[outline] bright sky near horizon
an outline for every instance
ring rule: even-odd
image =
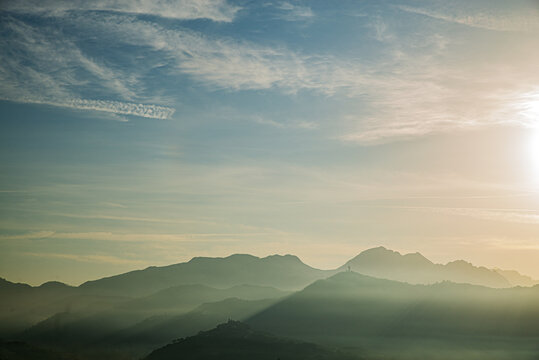
[[[477,265],[514,269],[539,279],[539,2],[535,0],[386,0],[372,1],[122,0],[66,1],[55,0],[3,0],[0,9],[0,277],[35,284],[53,279],[73,284],[134,269],[189,260],[192,256],[224,256],[234,253],[268,254],[293,253],[314,267],[335,268],[366,248],[381,245],[404,252],[418,252],[439,263],[461,258]]]

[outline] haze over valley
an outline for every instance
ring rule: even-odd
[[[2,346],[6,359],[16,359],[21,348],[86,359],[138,359],[146,356],[150,359],[163,359],[187,356],[209,357],[213,345],[222,357],[277,356],[308,359],[315,355],[325,359],[393,358],[412,359],[420,354],[434,358],[469,358],[478,353],[477,358],[531,359],[538,354],[539,324],[539,281],[511,271],[511,278],[504,278],[504,271],[479,267],[461,260],[442,265],[433,263],[419,253],[402,254],[382,247],[367,249],[335,270],[320,270],[307,265],[294,255],[275,255],[262,258],[242,253],[221,258],[197,257],[188,262],[159,267],[151,267],[87,282],[75,287],[56,282],[48,282],[36,287],[2,280],[0,284],[0,336],[5,339]],[[230,339],[243,339],[238,346],[230,346]],[[492,335],[498,339],[495,347],[489,339]],[[198,351],[209,351],[204,355],[196,355]]]

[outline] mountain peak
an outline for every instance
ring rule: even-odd
[[[54,289],[59,289],[70,288],[72,287],[64,283],[57,281],[49,281],[40,285],[39,288]]]
[[[289,254],[282,255],[276,254],[272,255],[270,255],[266,257],[262,258],[262,260],[269,261],[278,261],[289,262],[294,263],[292,262],[299,263],[303,263],[297,256]]]
[[[398,255],[398,252],[385,248],[387,247],[382,246],[378,246],[373,248],[367,249],[361,252],[360,254],[363,253],[394,253],[392,254],[397,253]]]
[[[212,262],[219,261],[251,261],[261,259],[253,255],[247,254],[233,254],[225,257],[206,257],[202,256],[198,257],[193,257],[188,263]]]
[[[363,251],[358,255],[346,263],[345,266],[351,266],[352,268],[360,263],[364,265],[366,264],[380,266],[387,265],[385,264],[395,265],[395,262],[402,263],[406,263],[407,265],[422,266],[432,264],[432,262],[418,252],[414,253],[404,254],[404,255],[399,252],[388,249],[382,246],[369,249]]]
[[[369,249],[362,252],[344,265],[341,270],[349,268],[354,271],[371,276],[417,284],[430,284],[445,280],[461,283],[468,283],[493,287],[507,287],[511,285],[501,273],[482,267],[477,267],[470,263],[463,260],[458,260],[450,262],[445,265],[435,264],[418,252],[405,254],[390,250],[381,246],[375,248]],[[527,283],[523,280],[519,278],[514,281],[517,283]]]

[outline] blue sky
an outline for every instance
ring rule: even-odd
[[[0,16],[0,202],[0,276],[36,284],[51,278],[72,283],[137,268],[183,261],[197,255],[222,256],[243,251],[255,254],[294,253],[315,267],[335,267],[369,246],[383,245],[402,251],[419,251],[440,263],[460,257],[481,265],[513,268],[538,277],[539,235],[539,138],[537,129],[539,113],[539,6],[535,0],[503,1],[243,1],[203,0],[157,1],[98,0],[92,1],[2,1]]]

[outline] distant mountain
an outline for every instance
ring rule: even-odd
[[[442,265],[433,263],[418,253],[402,255],[394,251],[380,247],[364,251],[337,270],[318,270],[307,265],[294,255],[276,255],[260,258],[249,255],[233,255],[223,258],[196,257],[188,262],[160,267],[152,267],[84,283],[79,287],[74,287],[58,282],[48,282],[36,287],[0,279],[0,337],[10,337],[59,314],[51,324],[57,326],[78,323],[77,327],[95,324],[113,324],[108,330],[120,330],[131,326],[149,317],[167,313],[171,316],[189,311],[203,303],[219,301],[231,297],[250,300],[280,297],[286,293],[279,289],[300,290],[314,281],[326,278],[339,272],[350,269],[366,275],[411,283],[428,284],[444,281],[475,284],[498,288],[520,285],[529,287],[537,281],[513,271],[477,267],[461,260]],[[96,337],[101,328],[95,327]]]
[[[39,321],[41,321],[60,311],[64,311],[74,303],[68,300],[62,301],[77,293],[77,288],[58,282],[52,282],[46,283],[38,287],[33,287],[27,284],[15,283],[10,282],[4,279],[0,278],[0,336],[6,336],[21,331],[25,328]]]
[[[467,262],[460,260],[454,261],[444,265],[440,264],[436,264],[432,262],[419,253],[415,253],[402,255],[398,252],[387,249],[383,247],[378,247],[364,251],[341,267],[340,270],[346,270],[349,268],[353,271],[366,275],[416,284],[430,284],[442,281],[450,281],[458,283],[466,283],[487,286],[497,288],[501,288],[514,286],[501,272],[481,267],[477,267]]]
[[[30,285],[22,283],[14,283],[7,280],[3,278],[0,278],[0,289],[3,290],[17,290],[22,291],[27,290],[32,288]]]
[[[148,296],[135,299],[125,303],[118,307],[124,310],[134,310],[142,312],[150,312],[156,314],[160,312],[177,313],[188,311],[203,303],[219,301],[228,298],[235,297],[246,300],[256,300],[282,297],[290,293],[272,287],[251,285],[240,285],[225,289],[218,289],[204,285],[197,284],[195,285],[180,285],[165,289]]]
[[[84,291],[103,294],[107,293],[122,294],[130,296],[144,296],[173,286],[191,284],[200,284],[220,288],[246,284],[276,287],[280,289],[291,290],[300,289],[315,280],[333,274],[331,272],[315,269],[305,264],[296,256],[288,255],[276,255],[260,258],[250,255],[242,255],[238,254],[223,258],[212,258],[200,257],[194,258],[188,262],[161,267],[153,267],[84,283],[79,287]]]
[[[504,277],[513,286],[528,286],[526,287],[533,286],[539,284],[539,281],[525,275],[523,275],[513,270],[504,270],[496,268],[493,270],[498,273]]]
[[[539,357],[539,287],[499,289],[446,282],[430,285],[413,285],[389,280],[379,279],[351,272],[343,272],[324,280],[320,280],[245,321],[255,328],[286,336],[324,344],[344,346],[351,348],[356,347],[361,354],[365,351],[374,358],[381,357],[405,359],[430,358],[455,359],[534,359]]]
[[[179,340],[151,353],[145,360],[167,360],[186,359],[209,360],[274,360],[278,359],[283,360],[350,360],[358,358],[338,352],[329,350],[314,344],[279,338],[269,334],[253,330],[247,325],[234,320],[218,326],[213,330],[202,332],[195,336]]]

